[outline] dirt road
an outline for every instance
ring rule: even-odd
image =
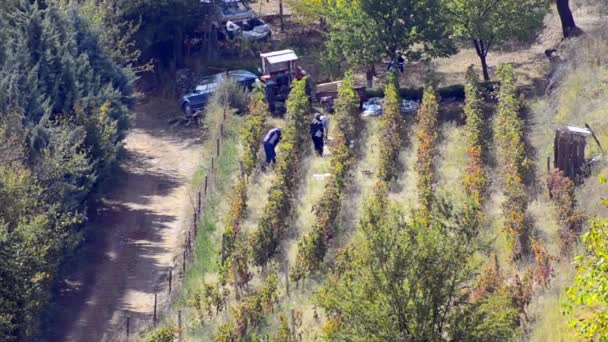
[[[125,141],[126,158],[122,163],[118,173],[109,184],[103,202],[91,216],[89,224],[93,232],[84,244],[83,264],[67,279],[58,300],[56,323],[51,332],[50,341],[123,341],[127,315],[131,316],[130,323],[131,332],[150,320],[153,309],[155,292],[166,294],[167,272],[182,244],[182,231],[192,209],[191,201],[190,180],[200,159],[201,145],[195,128],[170,129],[166,122],[171,115],[171,106],[160,103],[148,103],[137,107],[134,124]],[[158,301],[167,300],[164,294]]]

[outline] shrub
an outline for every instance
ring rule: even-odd
[[[535,239],[531,239],[531,247],[535,257],[536,266],[533,275],[535,283],[543,287],[548,287],[550,281],[553,276],[554,272],[553,268],[551,264],[554,258],[549,255],[545,247],[541,245],[541,243]]]
[[[247,110],[248,105],[250,96],[248,90],[239,84],[236,80],[229,78],[224,78],[219,82],[215,91],[215,95],[217,96],[217,102],[223,106],[228,106],[228,107],[237,109],[238,112],[243,113]]]
[[[289,329],[289,324],[287,316],[283,313],[282,312],[279,316],[280,323],[278,331],[275,334],[272,338],[271,342],[289,342],[293,341],[290,328]]]
[[[167,326],[158,328],[150,332],[147,336],[145,342],[172,342],[175,340],[177,333],[177,328],[172,324]]]
[[[573,286],[566,290],[569,302],[566,308],[570,311],[574,309],[578,311],[576,316],[570,322],[570,326],[575,328],[580,336],[588,340],[597,340],[602,341],[608,334],[608,315],[605,309],[608,305],[608,298],[605,293],[608,286],[608,265],[605,261],[608,250],[608,219],[596,217],[590,220],[589,231],[582,236],[584,251],[573,260],[577,268]],[[600,182],[605,183],[606,179],[602,177]],[[603,204],[608,204],[604,199]]]
[[[221,325],[213,340],[217,342],[224,342],[241,340],[254,329],[258,328],[262,322],[264,315],[268,314],[274,311],[274,307],[278,300],[278,275],[276,269],[273,269],[259,290],[254,290],[246,294],[242,299],[241,303],[235,305],[231,310],[233,315],[234,321]]]
[[[220,325],[216,334],[213,338],[213,342],[233,342],[238,340],[239,336],[237,328],[233,322],[228,322],[228,323]]]
[[[584,220],[584,216],[576,211],[575,186],[574,182],[569,178],[564,176],[563,172],[558,169],[553,169],[547,176],[547,183],[551,198],[556,205],[556,209],[561,227],[560,234],[560,250],[567,255],[571,248],[573,243],[582,230],[582,223]]]

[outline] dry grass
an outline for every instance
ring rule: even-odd
[[[567,299],[564,295],[564,290],[571,282],[574,276],[574,266],[567,262],[556,266],[555,272],[556,276],[551,283],[551,287],[536,297],[527,310],[529,318],[535,323],[532,331],[529,337],[529,341],[536,341],[540,342],[549,341],[563,342],[578,341],[585,341],[582,339],[578,338],[573,330],[568,327],[568,323],[571,317],[564,314],[562,305]]]
[[[442,138],[438,148],[437,169],[437,189],[438,193],[447,197],[458,203],[462,203],[466,200],[465,195],[463,181],[465,175],[467,158],[466,154],[467,146],[465,128],[452,122],[449,122],[442,125],[441,130],[441,134]]]
[[[402,151],[399,156],[403,171],[397,182],[397,186],[398,192],[394,192],[390,194],[390,198],[400,204],[405,208],[409,208],[413,209],[417,208],[417,202],[418,196],[417,183],[418,179],[416,169],[417,158],[416,156],[418,144],[415,134],[417,128],[417,124],[408,125],[408,143]],[[407,210],[405,214],[409,214]]]
[[[560,82],[551,95],[540,100],[535,100],[530,104],[531,114],[530,142],[536,150],[537,186],[540,194],[529,210],[536,223],[538,230],[551,254],[555,256],[560,255],[558,230],[560,225],[556,222],[554,209],[543,187],[546,174],[546,158],[552,157],[553,135],[550,124],[562,124],[582,126],[586,123],[590,124],[604,146],[608,146],[608,112],[605,107],[608,101],[608,26],[600,27],[595,26],[583,36],[564,43],[562,56],[567,60]],[[561,314],[565,288],[571,284],[574,274],[571,257],[564,257],[554,266],[556,275],[551,284],[551,288],[540,293],[529,307],[529,313],[534,322],[530,336],[532,341],[576,341],[575,333],[566,326],[571,317]],[[600,201],[605,190],[596,178],[597,174],[608,172],[605,161],[602,165],[595,168],[592,176],[576,189],[577,208],[588,215],[608,215],[608,210],[602,207]],[[596,153],[600,150],[593,140],[589,138],[587,148],[587,156]],[[581,254],[579,249],[573,254]]]

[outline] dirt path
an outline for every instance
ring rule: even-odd
[[[82,266],[67,279],[58,300],[59,313],[51,341],[122,341],[121,333],[126,329],[126,314],[130,315],[131,332],[150,321],[154,303],[154,292],[167,294],[165,278],[182,241],[181,234],[187,215],[191,210],[190,181],[200,158],[200,143],[196,129],[170,129],[167,124],[167,116],[172,107],[158,103],[148,103],[137,108],[134,124],[125,141],[126,156],[118,173],[110,184],[103,202],[90,218],[91,235],[84,243],[84,261]],[[159,302],[166,301],[166,295],[159,296]]]

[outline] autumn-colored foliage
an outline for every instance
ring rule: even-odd
[[[505,200],[502,207],[504,219],[504,230],[510,245],[513,259],[518,259],[528,250],[529,242],[529,234],[525,219],[525,214],[528,202],[528,198],[523,181],[523,177],[528,165],[525,149],[523,126],[523,121],[520,117],[521,107],[521,101],[518,95],[512,65],[501,65],[499,69],[499,77],[501,82],[498,107],[494,129],[496,141],[498,158],[504,180],[504,188]]]
[[[240,340],[247,336],[248,332],[259,327],[263,320],[264,315],[268,314],[273,312],[278,300],[278,276],[277,272],[274,268],[265,280],[262,286],[257,290],[253,290],[247,293],[238,304],[234,305],[231,309],[233,320],[223,325],[218,329],[218,333],[214,337],[214,341],[219,342],[224,342]]]
[[[481,220],[483,200],[486,191],[487,181],[484,151],[484,135],[486,128],[479,85],[479,80],[477,75],[471,66],[467,72],[467,83],[465,89],[465,94],[466,98],[464,112],[466,117],[467,149],[467,163],[464,182],[464,187],[469,201],[468,208],[478,224]]]
[[[249,176],[255,168],[258,152],[260,148],[260,142],[263,137],[263,130],[267,115],[267,105],[262,91],[257,91],[250,97],[249,104],[248,113],[241,131],[241,139],[244,151],[243,160],[244,173]]]
[[[380,128],[380,136],[379,161],[378,172],[380,179],[389,183],[396,180],[399,164],[398,159],[401,148],[403,144],[404,126],[403,119],[400,113],[400,105],[398,91],[392,75],[389,75],[389,79],[385,88],[384,107],[384,113],[381,119]]]
[[[417,134],[418,144],[416,169],[418,176],[418,195],[420,206],[419,218],[425,224],[429,223],[432,209],[433,195],[433,186],[435,177],[434,172],[434,161],[438,136],[438,115],[439,107],[437,95],[433,88],[427,87],[425,90],[421,107],[418,113],[418,123]]]
[[[581,226],[584,219],[584,216],[576,211],[576,201],[574,192],[575,188],[574,182],[569,178],[564,176],[563,172],[558,169],[552,169],[547,176],[547,183],[551,198],[556,206],[556,210],[561,228],[560,233],[561,251],[566,254],[570,251],[573,243],[577,237],[581,232]]]
[[[554,270],[551,264],[555,259],[549,255],[545,247],[538,241],[534,239],[531,239],[531,247],[535,257],[536,264],[533,275],[534,281],[537,284],[545,288],[549,286],[549,283],[554,274]]]

